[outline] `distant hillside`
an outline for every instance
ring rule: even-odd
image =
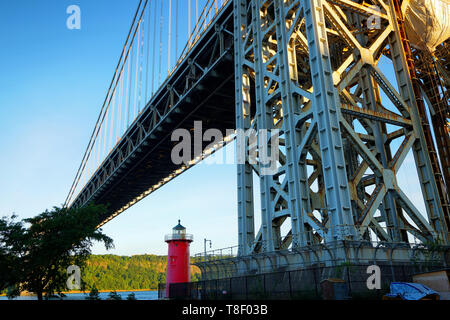
[[[110,255],[93,255],[88,259],[86,267],[82,272],[81,276],[86,285],[88,291],[94,284],[98,290],[119,290],[142,289],[157,289],[158,282],[165,282],[165,272],[167,260],[167,256],[147,255],[124,256]],[[191,265],[191,281],[197,281],[200,277],[200,270],[195,266]]]

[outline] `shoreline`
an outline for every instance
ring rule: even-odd
[[[99,293],[112,292],[131,292],[136,291],[134,292],[149,291],[156,291],[159,289],[118,289],[114,290],[98,290]],[[90,292],[90,290],[84,290],[86,291],[78,290],[74,290],[70,291],[64,291],[60,293],[67,294],[85,293],[89,294]]]
[[[159,289],[120,289],[118,290],[98,290],[99,293],[103,293],[116,292],[133,292],[152,291],[156,291]],[[64,291],[60,293],[65,294],[77,294],[82,293],[89,294],[90,292],[90,290],[84,290],[86,291],[78,290],[74,290],[70,291]],[[26,294],[22,294],[19,296],[37,296],[34,294],[28,293],[30,294],[24,293]],[[6,296],[6,294],[0,294],[0,296]]]

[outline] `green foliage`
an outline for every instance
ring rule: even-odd
[[[67,290],[66,283],[68,278],[67,267],[74,264],[81,268],[82,291],[86,288],[92,288],[90,298],[99,299],[98,290],[111,290],[158,289],[158,283],[166,283],[165,271],[167,260],[167,256],[143,255],[129,257],[125,256],[105,255],[91,255],[90,249],[93,241],[99,241],[104,243],[107,249],[113,247],[112,239],[103,234],[101,229],[96,229],[99,220],[107,212],[104,206],[89,205],[85,207],[71,210],[56,207],[33,218],[17,221],[16,216],[0,219],[0,292],[10,292],[10,297],[17,296],[22,291],[28,291],[36,293],[39,299],[52,296],[56,293]],[[200,277],[200,270],[192,265],[191,272],[191,281],[197,281]]]
[[[440,240],[439,239],[435,240],[431,240],[424,242],[422,246],[420,246],[416,253],[411,260],[413,264],[416,268],[420,266],[421,268],[425,268],[431,270],[435,265],[439,265],[441,260],[447,249],[446,247],[442,245]]]
[[[25,253],[23,244],[27,241],[26,236],[26,230],[21,221],[16,221],[17,216],[13,214],[9,217],[3,217],[0,221],[0,291],[4,292],[9,288],[13,287],[17,289],[15,285],[16,284],[22,269],[21,262],[22,258]]]
[[[196,273],[191,272],[191,277],[190,281],[192,282],[196,282],[201,280],[201,273],[198,272]]]
[[[16,216],[0,218],[0,291],[13,285],[20,291],[28,291],[36,293],[40,301],[44,294],[49,297],[66,289],[67,273],[67,267],[73,264],[82,267],[91,253],[90,249],[94,241],[102,241],[107,249],[114,247],[112,239],[103,234],[101,229],[96,229],[98,222],[106,212],[106,206],[91,204],[82,208],[70,209],[54,207],[51,211],[46,211],[32,218],[16,221]]]
[[[6,291],[6,295],[8,298],[9,299],[13,299],[18,296],[20,295],[20,291],[18,287],[16,286],[10,286]]]
[[[87,300],[101,300],[99,294],[99,292],[95,285],[93,285],[89,294],[87,297],[84,298]]]
[[[434,241],[428,241],[424,243],[424,245],[427,250],[423,251],[425,258],[426,262],[427,262],[431,263],[435,261],[432,260],[439,260],[439,255],[443,253],[448,249],[437,240]]]
[[[167,256],[161,256],[145,254],[143,255],[124,256],[110,255],[91,255],[81,273],[82,279],[85,283],[86,287],[91,287],[94,285],[100,290],[156,290],[158,287],[158,283],[165,283],[166,279],[166,272]],[[198,268],[191,266],[191,281],[197,281],[200,277],[200,272]]]

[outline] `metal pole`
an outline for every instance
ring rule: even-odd
[[[348,266],[346,267],[347,271],[348,287],[349,291],[348,293],[350,297],[352,294],[352,289],[351,282],[350,273],[350,269],[349,271],[350,267]]]
[[[212,241],[210,240],[206,240],[208,239],[204,238],[204,271],[205,269],[204,276],[204,280],[206,280],[206,272],[207,258],[206,247],[206,243],[209,242],[210,244],[210,249],[212,245]]]
[[[317,297],[319,297],[319,293],[317,284],[317,280],[316,269],[314,268],[312,268],[313,273],[314,277],[315,289]]]
[[[289,291],[289,296],[291,300],[292,298],[292,290],[291,275],[291,271],[288,271],[288,275]]]
[[[263,282],[264,294],[264,298],[267,299],[266,288],[266,276],[267,275],[263,274]]]
[[[245,276],[245,286],[246,298],[248,301],[248,285],[247,280],[248,276]]]

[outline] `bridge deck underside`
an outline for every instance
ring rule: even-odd
[[[71,206],[82,206],[92,201],[98,204],[108,204],[108,212],[100,223],[102,225],[133,204],[154,190],[150,189],[156,185],[165,183],[164,179],[178,175],[177,171],[189,169],[184,163],[176,164],[171,159],[172,149],[179,141],[171,141],[172,132],[177,129],[187,129],[192,133],[195,121],[201,121],[203,133],[210,128],[219,129],[225,137],[226,129],[235,129],[235,89],[233,67],[232,7],[227,5],[218,15],[215,21],[202,35],[195,45],[148,103],[142,112],[128,129],[124,135],[74,201]],[[191,159],[196,158],[193,135],[191,133]],[[202,151],[211,141],[202,142]]]
[[[202,89],[194,88],[191,98],[192,102],[181,101],[177,108],[180,112],[172,111],[163,123],[158,126],[152,136],[147,139],[142,147],[131,155],[129,163],[122,164],[122,173],[112,180],[105,192],[96,198],[96,203],[106,203],[110,205],[109,209],[113,212],[119,209],[130,200],[135,198],[183,166],[183,164],[173,164],[171,157],[171,150],[176,142],[171,141],[171,133],[177,129],[186,129],[192,132],[194,121],[202,121],[203,129],[213,128],[220,129],[224,134],[226,129],[234,128],[234,82],[229,79],[208,77],[203,81],[208,81],[208,85],[215,89],[210,91],[206,87]],[[226,69],[226,62],[222,66],[218,66],[219,73],[223,74]],[[207,142],[203,142],[203,148],[206,147]]]

